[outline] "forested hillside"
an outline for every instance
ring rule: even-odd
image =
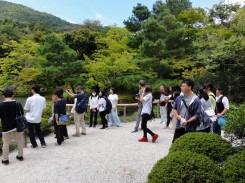
[[[21,23],[26,23],[30,24],[31,23],[40,24],[44,24],[50,28],[55,31],[60,31],[69,30],[73,28],[78,27],[78,25],[72,24],[50,14],[40,12],[24,6],[22,5],[12,3],[0,0],[0,20],[9,19]]]

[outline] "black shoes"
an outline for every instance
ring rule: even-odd
[[[138,132],[138,130],[134,130],[130,133],[134,133]]]
[[[107,127],[102,127],[99,129],[105,129]]]
[[[22,161],[24,160],[23,156],[20,156],[20,158],[17,154],[16,158],[17,160]]]
[[[38,146],[35,146],[31,145],[31,148],[34,149],[38,149]]]
[[[2,164],[7,165],[9,165],[9,160],[2,160]]]

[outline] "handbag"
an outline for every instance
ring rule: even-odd
[[[66,115],[60,115],[58,121],[59,125],[68,125],[69,121],[68,116]]]
[[[16,114],[16,126],[17,132],[22,132],[26,129],[28,128],[28,124],[27,120],[23,114],[21,113],[20,104],[16,102],[17,109],[19,110]],[[19,115],[17,115],[18,113],[19,111]]]
[[[225,126],[226,120],[225,115],[221,115],[223,116],[220,116],[217,120],[218,125],[221,127]]]

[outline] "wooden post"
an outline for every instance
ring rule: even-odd
[[[124,105],[124,122],[126,122],[126,105]]]

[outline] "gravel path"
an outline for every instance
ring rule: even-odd
[[[87,135],[79,137],[72,137],[76,128],[72,125],[68,126],[68,131],[70,138],[65,143],[60,146],[55,145],[56,140],[52,134],[45,138],[48,146],[45,148],[31,149],[29,144],[24,150],[24,161],[20,162],[15,159],[16,152],[10,153],[10,163],[8,166],[0,165],[0,182],[3,183],[23,182],[27,183],[32,182],[48,182],[71,183],[75,182],[94,183],[141,183],[146,182],[148,173],[149,173],[157,160],[167,155],[173,135],[172,131],[168,129],[163,129],[161,124],[159,124],[159,119],[148,123],[149,128],[154,132],[160,134],[158,139],[154,144],[149,137],[150,142],[146,143],[141,143],[136,140],[142,137],[143,132],[134,133],[130,133],[134,127],[135,123],[123,123],[123,127],[111,127],[105,130],[100,130],[99,127],[95,128],[87,128]]]

